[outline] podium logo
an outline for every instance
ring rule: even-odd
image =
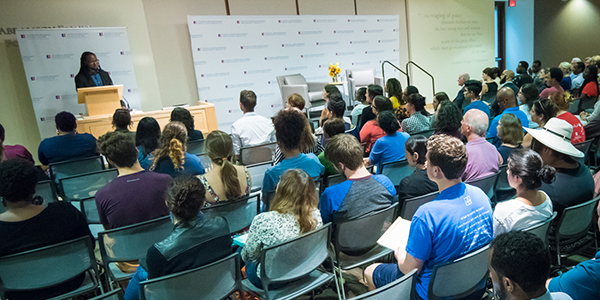
[[[46,55],[47,60],[48,59],[51,59],[51,55]]]
[[[60,95],[56,95],[55,98],[55,99],[60,100],[61,98],[61,96]]]
[[[66,37],[66,34],[62,33],[64,34],[61,34],[61,37],[64,37],[62,38]]]
[[[103,37],[101,36],[103,36],[105,35],[101,32],[100,31],[99,36]]]

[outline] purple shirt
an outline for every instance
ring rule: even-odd
[[[100,221],[106,229],[112,229],[138,223],[168,215],[168,210],[165,203],[166,191],[172,180],[170,175],[147,171],[143,171],[136,173],[118,177],[102,188],[96,194],[95,199],[100,219]]]
[[[496,173],[498,171],[500,162],[500,156],[495,146],[488,142],[482,137],[469,141],[466,146],[468,157],[468,162],[465,170],[462,176],[462,181],[467,182]]]
[[[23,146],[21,145],[4,145],[4,149],[6,156],[7,159],[14,159],[18,158],[26,160],[34,164],[34,160],[31,153]]]

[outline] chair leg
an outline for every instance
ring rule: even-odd
[[[556,245],[557,259],[557,263],[560,268],[561,265],[561,261],[560,248],[559,244],[560,246],[558,235],[556,235]]]

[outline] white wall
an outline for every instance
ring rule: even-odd
[[[534,57],[534,0],[518,0],[515,7],[509,7],[507,1],[505,10],[506,30],[506,68],[515,71],[519,61],[527,61],[531,67]]]

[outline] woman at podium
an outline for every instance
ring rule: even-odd
[[[80,69],[74,80],[75,80],[76,88],[94,87],[99,86],[110,85],[114,85],[108,73],[100,68],[99,61],[94,53],[90,52],[83,52],[80,58]]]

